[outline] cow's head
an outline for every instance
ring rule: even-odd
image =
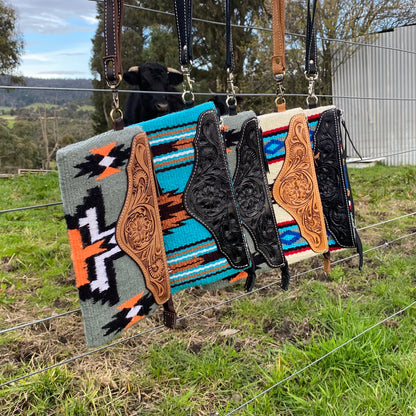
[[[146,63],[140,66],[132,67],[123,75],[123,79],[135,89],[143,91],[155,91],[155,93],[147,93],[139,94],[133,93],[129,96],[126,108],[125,120],[126,124],[131,124],[155,118],[165,114],[183,109],[183,103],[180,95],[174,94],[164,94],[159,92],[177,92],[174,86],[183,82],[183,74],[176,70],[164,66],[158,63]]]

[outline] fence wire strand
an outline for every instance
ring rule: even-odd
[[[21,376],[11,380],[1,383],[0,387],[3,387],[12,383],[23,380],[29,377],[34,376],[57,367],[68,364],[93,354],[121,344],[147,334],[167,328],[163,325],[160,325],[134,335],[111,343],[70,358]],[[222,302],[197,311],[183,317],[178,318],[178,322],[219,307],[230,303],[234,301],[253,294],[273,286],[281,282],[278,280],[260,288],[255,289],[250,292],[246,292]],[[416,235],[416,232],[414,232],[397,238],[366,250],[363,251],[366,253],[378,249],[387,247],[396,242]],[[322,269],[324,266],[320,266],[292,276],[292,278],[297,278],[303,275]],[[331,264],[337,264],[348,260],[357,257],[358,253],[353,255],[333,262]]]
[[[6,329],[0,330],[0,335],[4,333],[9,332],[45,322],[53,319],[62,317],[71,314],[75,313],[80,312],[80,308],[74,310],[54,315],[44,318],[12,327]],[[367,226],[358,228],[358,232],[364,230],[396,221],[407,217],[416,215],[416,211],[411,213],[407,214]],[[304,274],[318,270],[323,267],[317,267],[319,268],[309,270],[300,274],[295,275],[291,278],[297,278]],[[336,264],[342,261],[342,262],[357,256],[355,253],[355,255],[332,262],[332,264]],[[262,290],[267,287],[263,287],[258,289],[255,289],[251,292],[254,292],[258,290]],[[370,248],[367,252],[372,250]],[[382,246],[378,246],[380,247],[384,246],[384,243]],[[277,283],[273,283],[273,285]]]
[[[79,308],[74,310],[73,310],[51,316],[46,318],[42,318],[38,320],[18,325],[17,326],[1,330],[0,331],[0,335],[15,330],[20,329],[49,321],[53,319],[62,317],[79,312],[82,310]]]
[[[112,89],[88,88],[62,87],[32,86],[4,85],[0,85],[0,89],[13,90],[35,90],[73,92],[97,92],[112,93]],[[317,98],[344,99],[354,100],[385,101],[393,101],[414,102],[416,101],[416,97],[369,97],[351,96],[333,95],[317,94]],[[166,94],[166,91],[154,91],[134,90],[136,89],[129,90],[119,89],[118,93],[147,94]],[[238,96],[245,97],[275,97],[277,93],[238,93]],[[226,93],[200,92],[194,91],[194,96],[207,96],[212,97],[216,95],[221,96],[226,96]],[[309,94],[285,93],[285,96],[290,97],[307,97]],[[176,91],[169,91],[169,94],[174,95],[182,95],[184,92]]]
[[[23,207],[15,208],[0,210],[0,214],[4,213],[8,213],[18,211],[28,210],[33,209],[46,207],[62,205],[62,202],[57,202],[53,203],[50,203],[38,205],[29,206]]]

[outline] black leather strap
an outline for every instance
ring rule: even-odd
[[[232,41],[231,22],[231,0],[226,0],[226,69],[233,73],[234,69],[234,57]]]
[[[108,85],[113,85],[117,86],[121,82],[122,76],[121,53],[121,37],[123,14],[123,0],[104,0],[104,29],[105,51],[105,55],[103,59],[104,67],[104,74]]]
[[[105,51],[105,55],[103,59],[104,69],[104,74],[107,85],[113,90],[113,102],[112,109],[110,113],[110,117],[113,123],[114,130],[122,130],[124,126],[123,114],[119,106],[119,101],[117,89],[122,80],[121,45],[122,24],[123,16],[123,0],[104,0],[104,29]]]
[[[307,76],[312,76],[318,74],[317,59],[317,55],[316,34],[314,25],[317,0],[312,0],[312,8],[311,5],[311,0],[308,0],[307,13],[306,38],[306,45],[305,68],[305,72]]]
[[[174,0],[174,4],[176,25],[178,38],[179,54],[179,61],[182,66],[187,66],[191,64],[193,59],[192,44],[191,40],[192,24],[192,0]]]

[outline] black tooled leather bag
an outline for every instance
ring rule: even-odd
[[[234,62],[231,27],[231,0],[226,0],[226,57],[225,68],[227,72],[227,95],[225,108],[228,114],[221,116],[221,126],[224,140],[227,151],[227,159],[238,203],[243,226],[252,257],[253,270],[252,277],[246,280],[246,290],[251,290],[254,284],[254,277],[256,272],[265,272],[277,268],[282,269],[282,280],[289,281],[289,272],[276,224],[270,192],[267,180],[267,164],[264,153],[262,137],[257,118],[253,111],[248,111],[237,113],[237,102],[233,78]],[[227,282],[221,281],[209,286],[210,288],[219,287]]]

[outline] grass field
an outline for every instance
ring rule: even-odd
[[[264,391],[415,300],[416,266],[415,235],[400,238],[416,232],[415,215],[361,230],[360,234],[366,251],[363,270],[359,272],[357,256],[334,265],[328,277],[321,270],[307,272],[322,264],[318,257],[291,268],[292,275],[304,273],[294,278],[288,293],[279,288],[280,273],[258,276],[256,288],[268,286],[261,290],[182,320],[177,330],[157,329],[114,346],[0,387],[0,415],[101,415],[225,415]],[[296,376],[263,394],[233,414],[250,415],[416,415],[416,307],[412,307],[344,346]],[[79,308],[61,206],[0,214],[0,331],[27,322]],[[87,352],[80,313],[76,312],[59,318],[0,334],[0,384],[9,381]],[[356,206],[358,227],[365,227],[416,211],[416,167],[390,167],[378,166],[350,171]],[[56,173],[0,179],[0,210],[60,201]],[[186,316],[234,298],[244,293],[240,285],[220,291],[208,292],[195,288],[175,295],[175,304],[180,316]],[[128,330],[123,336],[127,337],[160,326],[161,314],[155,314]],[[347,250],[337,254],[338,260],[350,256],[355,252]]]
[[[7,127],[10,129],[12,129],[14,125],[16,117],[17,116],[7,115],[0,115],[0,119],[5,121],[7,123]]]

